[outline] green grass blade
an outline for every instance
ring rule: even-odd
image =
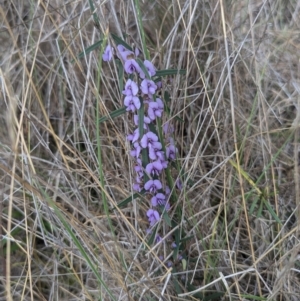
[[[118,208],[123,208],[128,204],[135,199],[139,197],[142,197],[146,192],[147,191],[143,189],[142,191],[138,193],[138,192],[133,194],[119,203],[117,205]],[[114,210],[117,208],[112,209]]]
[[[123,79],[124,75],[124,69],[123,64],[120,60],[116,60],[117,64],[118,74],[118,80],[120,93],[122,94],[122,92],[124,88],[124,83]]]
[[[156,76],[164,76],[175,75],[179,74],[182,75],[186,74],[186,70],[184,69],[179,69],[181,70],[175,69],[168,69],[166,70],[160,70],[156,71],[155,77]]]
[[[132,47],[129,45],[123,40],[116,35],[112,33],[111,34],[111,35],[113,39],[117,45],[122,45],[126,48],[131,51],[133,51]]]
[[[103,40],[101,40],[88,47],[78,54],[77,58],[80,59],[87,55],[91,52],[99,47],[101,47],[101,46],[103,42]],[[76,62],[74,61],[76,60],[72,60],[72,63]]]
[[[92,0],[89,0],[90,9],[92,13],[95,25],[98,28],[100,28],[100,23],[97,13],[96,15],[96,11]]]
[[[136,14],[138,26],[138,29],[140,34],[143,51],[144,55],[147,60],[150,60],[150,57],[149,52],[146,46],[145,34],[142,22],[142,19],[139,0],[135,0],[134,3]]]
[[[104,116],[99,119],[99,123],[105,122],[105,121],[116,118],[117,117],[126,113],[127,111],[126,112],[126,107],[122,107],[122,108],[116,110],[112,112],[107,116]]]

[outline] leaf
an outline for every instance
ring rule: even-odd
[[[149,247],[150,246],[153,244],[153,243],[155,239],[155,237],[157,233],[157,229],[158,225],[156,225],[153,230],[149,239],[147,243]]]
[[[116,35],[112,33],[111,34],[111,35],[117,45],[121,45],[120,44],[124,46],[126,48],[131,51],[133,51],[132,47],[131,47],[124,41]]]
[[[167,212],[168,211],[164,211],[163,216],[163,218],[167,225],[171,227],[172,225],[171,219],[170,218]]]
[[[267,209],[274,219],[280,224],[282,224],[281,220],[279,218],[276,214],[275,212],[269,203],[270,202],[267,202],[264,198],[262,199],[264,204],[267,208]]]
[[[181,70],[175,69],[167,69],[165,70],[160,70],[156,71],[155,77],[156,76],[162,76],[175,75],[179,74],[182,75],[186,74],[186,70],[184,69],[179,69]]]
[[[119,60],[115,60],[117,61],[118,73],[118,77],[119,85],[120,93],[122,93],[124,86],[123,80],[124,74],[124,70],[123,63]]]
[[[133,194],[119,203],[118,205],[117,203],[117,207],[120,208],[124,207],[132,201],[137,198],[140,197],[146,193],[146,190],[143,189],[141,192],[138,192]],[[115,207],[114,209],[116,209]]]
[[[85,49],[84,51],[78,54],[77,58],[80,59],[85,56],[88,55],[88,54],[102,45],[103,40],[101,40],[99,41]],[[72,60],[72,63],[76,62],[74,61],[76,60]]]
[[[92,0],[89,0],[90,9],[93,15],[94,22],[97,28],[100,28],[100,24],[98,16],[97,16],[95,8]]]
[[[127,111],[126,112],[126,107],[122,107],[122,108],[116,110],[112,112],[107,116],[104,116],[99,119],[100,124],[101,123],[111,119],[113,119],[117,117],[126,113]]]

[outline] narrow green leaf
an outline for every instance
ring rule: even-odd
[[[100,24],[98,16],[97,16],[95,8],[92,0],[89,0],[90,9],[93,15],[94,22],[97,28],[100,28]]]
[[[88,47],[83,51],[77,55],[77,58],[80,59],[87,55],[94,50],[101,46],[103,42],[103,40],[101,40]],[[71,63],[74,63],[75,61],[76,60],[72,60]]]
[[[135,199],[139,197],[142,197],[146,192],[147,191],[143,189],[142,191],[138,193],[139,192],[135,193],[122,201],[118,204],[117,205],[118,208],[122,208],[126,206],[128,204]],[[115,207],[114,209],[116,209]]]
[[[165,209],[163,213],[163,218],[167,225],[171,227],[172,225],[172,223],[170,217]]]
[[[186,74],[186,70],[184,69],[176,70],[178,69],[169,69],[165,70],[160,70],[156,71],[155,77],[156,76],[162,76],[175,75],[179,74],[182,75]]]
[[[260,202],[260,204],[258,210],[256,214],[256,217],[259,218],[262,216],[263,208],[263,202]]]
[[[100,124],[101,123],[111,119],[113,119],[117,117],[126,113],[127,111],[126,112],[126,107],[122,107],[122,108],[116,110],[112,112],[107,116],[104,116],[99,119]]]
[[[260,198],[260,196],[256,196],[254,200],[252,202],[249,210],[249,214],[252,215],[254,211],[258,201]],[[254,192],[253,190],[252,193]]]
[[[175,290],[177,294],[178,295],[182,293],[183,293],[183,291],[181,287],[179,282],[178,282],[177,278],[174,277],[173,279],[173,283],[175,287]],[[174,272],[177,270],[173,269],[173,273]]]
[[[152,231],[151,235],[147,243],[150,247],[153,243],[155,239],[157,233],[157,229],[158,225],[156,225]]]
[[[264,205],[268,208],[267,209],[274,219],[280,224],[282,224],[281,220],[279,218],[276,214],[272,207],[271,206],[268,201],[267,201],[263,198]]]
[[[124,46],[126,48],[131,51],[133,51],[132,47],[131,47],[123,40],[116,35],[112,33],[111,34],[111,35],[114,40],[116,44],[116,45],[120,45],[120,44]]]
[[[120,92],[121,94],[124,88],[124,84],[123,80],[124,74],[124,70],[123,63],[119,60],[115,60],[117,61],[118,75],[118,79]]]
[[[144,29],[143,24],[142,15],[140,7],[140,0],[134,0],[134,7],[136,12],[138,27],[138,31],[139,31],[142,44],[144,56],[148,61],[150,57],[149,52],[146,46],[145,32]]]

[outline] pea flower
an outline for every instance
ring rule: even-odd
[[[146,60],[144,61],[144,65],[147,70],[150,77],[154,76],[156,73],[156,71],[154,66],[150,61]],[[145,78],[145,74],[142,69],[139,74],[140,78],[144,79]]]
[[[130,58],[134,56],[133,52],[129,50],[122,45],[118,45],[117,47],[119,54],[123,60],[124,61],[125,61]]]
[[[154,66],[150,61],[146,60],[145,59],[144,64],[148,72],[151,77],[155,75],[156,73],[155,67]]]
[[[138,129],[134,130],[133,134],[129,134],[127,137],[127,140],[132,142],[133,143],[139,139],[139,129],[137,128]]]
[[[127,74],[131,74],[135,72],[138,72],[139,73],[141,69],[140,68],[137,62],[133,59],[129,59],[127,60],[126,60],[124,65],[124,69]]]
[[[132,149],[130,153],[132,157],[134,157],[138,158],[140,154],[141,150],[141,148],[138,142],[135,142],[133,146],[134,146],[134,147],[133,151]]]
[[[151,209],[150,208],[147,212],[147,216],[151,227],[152,226],[156,224],[156,221],[157,223],[160,219],[160,216],[158,211]]]
[[[154,147],[158,145],[154,143],[159,143],[158,140],[158,136],[152,132],[150,131],[145,134],[144,135],[141,140],[141,145],[143,148],[150,147],[150,146]]]
[[[155,206],[161,205],[165,205],[166,201],[165,202],[166,197],[165,195],[161,193],[157,193],[156,195],[152,197],[151,202],[152,206],[157,207]]]
[[[157,176],[160,174],[163,168],[161,161],[158,160],[151,163],[148,163],[146,167],[146,172],[151,175],[154,176],[156,175]]]
[[[160,98],[156,98],[156,102],[153,101],[149,102],[148,107],[148,115],[151,120],[155,120],[157,116],[158,117],[160,118],[162,115],[164,107],[164,105],[161,99]]]
[[[141,105],[139,98],[136,96],[132,96],[132,95],[130,96],[126,96],[124,99],[124,104],[127,108],[126,107],[126,111],[130,111],[134,112],[139,109],[140,109]]]
[[[155,92],[157,88],[156,84],[151,80],[145,79],[141,82],[141,89],[142,93],[149,95],[151,95],[155,94]]]
[[[113,57],[114,51],[114,49],[109,45],[107,45],[105,50],[102,56],[103,61],[111,61]]]
[[[167,158],[171,160],[175,160],[176,158],[177,148],[172,144],[166,147],[166,154]]]
[[[153,180],[151,179],[147,181],[144,186],[145,190],[150,191],[152,193],[156,193],[157,190],[162,189],[162,185],[160,181],[158,180]]]
[[[164,152],[160,149],[162,149],[162,144],[159,142],[154,142],[156,143],[151,144],[148,149],[149,149],[149,158],[152,160],[154,160],[161,159],[159,160],[164,161]]]
[[[136,96],[138,92],[138,87],[136,83],[130,79],[128,79],[125,85],[125,89],[121,92],[125,95],[128,96]]]
[[[162,237],[160,235],[156,235],[155,242],[156,244],[162,241]],[[163,260],[163,259],[164,258],[160,259]]]

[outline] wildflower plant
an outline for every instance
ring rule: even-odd
[[[132,48],[125,41],[114,35],[112,36],[116,46],[110,44],[106,45],[103,55],[103,61],[108,62],[114,59],[118,61],[118,65],[123,75],[120,79],[125,81],[118,86],[123,87],[121,92],[123,96],[122,102],[125,107],[110,115],[115,117],[121,114],[126,113],[132,115],[132,132],[127,134],[127,140],[130,145],[130,150],[128,150],[128,154],[132,159],[134,167],[132,173],[134,181],[132,185],[133,195],[119,204],[120,207],[128,203],[136,196],[143,195],[143,199],[148,200],[147,206],[148,208],[145,214],[148,224],[148,228],[147,233],[151,235],[148,244],[154,244],[160,242],[161,238],[158,225],[162,223],[172,228],[177,225],[171,217],[170,213],[175,206],[177,201],[176,190],[181,190],[182,186],[179,177],[172,178],[171,174],[175,174],[171,170],[177,169],[177,157],[178,153],[173,136],[174,126],[168,122],[163,123],[163,119],[166,112],[166,104],[162,96],[162,77],[185,72],[182,70],[157,70],[156,66],[148,59],[142,59],[142,55],[138,48]],[[176,242],[169,239],[171,249],[175,249],[173,245],[177,246],[176,257],[179,251],[179,235],[174,235],[177,236]]]

